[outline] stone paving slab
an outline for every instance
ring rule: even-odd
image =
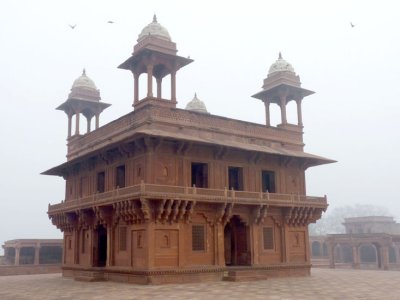
[[[217,282],[186,284],[175,284],[148,286],[110,282],[81,282],[66,278],[62,278],[60,274],[27,275],[5,276],[0,277],[0,300],[38,299],[43,300],[82,299],[89,300],[138,299],[144,300],[149,299],[155,300],[162,299],[198,299],[205,300],[248,299],[303,300],[314,299],[323,300],[331,299],[340,300],[361,299],[365,300],[374,299],[400,299],[400,272],[394,271],[327,269],[313,269],[311,277],[275,278],[262,281],[242,282]]]

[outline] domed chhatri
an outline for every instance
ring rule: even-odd
[[[279,53],[279,56],[275,63],[274,63],[270,66],[268,74],[271,74],[277,72],[290,72],[295,73],[294,69],[290,63],[283,59],[281,53]]]
[[[171,38],[166,28],[161,25],[161,24],[157,22],[157,18],[155,14],[153,17],[153,21],[145,27],[143,29],[139,35],[137,41],[139,42],[149,35],[157,37],[164,40],[171,41]]]
[[[119,66],[119,68],[128,70],[132,72],[134,76],[134,97],[133,105],[134,109],[138,109],[149,104],[154,105],[171,107],[175,108],[177,103],[176,96],[176,72],[180,69],[193,61],[192,59],[177,55],[177,50],[176,43],[173,42],[167,30],[157,22],[156,16],[154,14],[153,22],[147,25],[141,32],[138,37],[137,42],[134,46],[132,55]],[[143,74],[147,74],[147,92],[144,98],[139,99],[139,77]],[[170,97],[163,95],[163,80],[166,76],[170,76]],[[153,78],[155,78],[156,87],[153,92]]]
[[[188,110],[201,113],[205,113],[207,114],[210,112],[208,112],[204,103],[204,102],[197,98],[197,93],[195,93],[194,98],[187,104],[185,109]]]
[[[69,93],[69,98],[80,99],[78,100],[96,101],[100,101],[101,97],[100,96],[100,92],[97,88],[93,80],[89,78],[86,74],[86,72],[84,68],[82,74],[82,75],[76,79],[73,83],[70,94]]]
[[[97,90],[97,88],[93,80],[89,78],[86,74],[86,72],[84,68],[82,74],[82,75],[75,80],[72,86],[72,88],[76,88],[80,87]]]
[[[80,124],[79,126],[80,115],[83,115],[87,120],[87,133],[91,132],[91,119],[95,116],[95,129],[99,128],[99,116],[103,110],[110,106],[110,104],[101,102],[100,92],[97,88],[93,80],[86,75],[85,69],[83,69],[82,75],[74,81],[67,100],[56,108],[65,112],[68,117],[68,140],[73,136],[80,136]],[[72,116],[76,115],[75,124],[75,134],[72,133]]]

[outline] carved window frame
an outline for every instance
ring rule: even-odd
[[[206,248],[207,236],[206,232],[207,232],[205,224],[192,224],[191,229],[192,250],[194,252],[206,252]],[[201,231],[199,233],[198,229],[199,230]]]
[[[275,237],[274,226],[264,226],[262,230],[263,250],[264,251],[268,252],[273,251],[275,251],[276,246],[275,243]],[[267,235],[270,239],[271,240],[266,240]],[[268,234],[267,232],[268,229]]]

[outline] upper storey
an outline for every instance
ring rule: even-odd
[[[144,28],[139,35],[131,57],[118,67],[129,70],[134,74],[134,99],[133,103],[134,111],[108,124],[99,128],[96,121],[96,130],[83,135],[77,134],[73,138],[68,140],[68,162],[88,159],[92,156],[113,147],[140,139],[144,136],[157,138],[171,141],[175,143],[185,142],[193,144],[206,144],[221,147],[226,151],[230,149],[240,149],[247,152],[252,156],[265,153],[287,157],[294,157],[302,159],[301,163],[307,166],[329,163],[333,161],[304,152],[301,110],[301,102],[304,97],[314,92],[301,88],[299,76],[295,74],[293,67],[279,55],[278,60],[270,67],[268,76],[264,81],[263,90],[253,96],[264,101],[266,112],[266,125],[257,124],[213,115],[208,113],[204,103],[195,96],[185,109],[176,109],[176,72],[182,67],[192,62],[192,59],[176,56],[176,45],[172,40],[169,33],[157,20],[154,15],[153,21]],[[83,110],[79,105],[73,110],[68,110],[73,101],[84,101],[92,103],[99,109],[95,115],[97,121],[99,112],[109,105],[100,103],[100,95],[93,81],[88,78],[85,72],[75,81],[68,101],[59,107],[69,115],[69,138],[71,129],[71,116],[77,113],[76,128],[79,129],[79,113],[83,113],[88,119],[88,125],[94,113]],[[272,102],[280,105],[282,116],[282,123],[275,127],[271,126],[269,120],[269,106]],[[288,124],[286,120],[286,104],[293,99],[297,102],[298,124]],[[139,99],[139,77],[142,73],[147,75],[147,94],[143,99]],[[165,76],[171,76],[171,98],[162,97],[162,81]],[[81,99],[80,94],[90,92],[90,98]],[[157,84],[156,88],[157,92],[153,94],[153,81],[154,77]]]

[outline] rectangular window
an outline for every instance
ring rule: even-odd
[[[105,173],[104,171],[102,172],[97,173],[97,192],[99,193],[103,193],[105,190]]]
[[[275,185],[275,172],[271,171],[262,171],[262,192],[267,192],[274,193],[276,192]]]
[[[205,249],[205,226],[203,225],[192,225],[192,251],[204,251]]]
[[[121,165],[116,168],[116,185],[114,185],[118,188],[124,188],[125,186],[125,165]]]
[[[205,163],[192,163],[191,167],[191,171],[192,179],[191,184],[197,187],[202,188],[208,188],[208,165]]]
[[[120,227],[119,230],[119,250],[122,251],[126,251],[127,249],[127,227]]]
[[[232,189],[240,191],[243,190],[243,169],[239,167],[229,167],[228,170],[228,175],[229,189]]]
[[[264,250],[273,250],[274,248],[273,230],[273,228],[271,227],[264,227],[263,230],[263,240]]]

